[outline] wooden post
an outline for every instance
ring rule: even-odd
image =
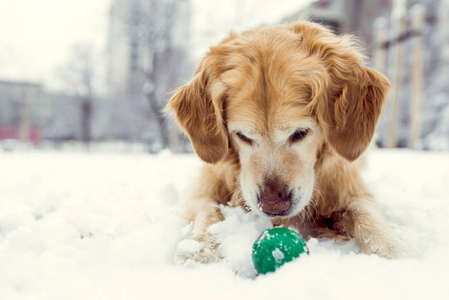
[[[442,41],[442,48],[441,50],[443,59],[447,62],[449,62],[449,0],[440,0],[439,15],[439,33],[441,37]]]
[[[425,8],[423,4],[416,4],[410,11],[411,19],[412,17],[411,24],[413,37],[412,42],[412,58],[411,81],[411,94],[410,117],[410,148],[415,149],[419,149],[419,143],[421,119],[420,111],[421,113],[422,91],[423,65],[422,56],[423,48],[422,30],[424,22]]]
[[[374,46],[373,61],[373,68],[378,71],[384,74],[386,73],[387,51],[388,31],[388,19],[384,17],[381,17],[376,19],[373,25],[374,36],[374,40],[373,42]],[[373,141],[377,140],[379,135],[377,127],[374,136]],[[372,141],[371,145],[373,146],[375,145]]]
[[[21,103],[20,112],[19,138],[20,142],[26,144],[30,142],[31,121],[30,102],[30,93],[27,89],[27,87],[23,87]]]
[[[398,146],[398,134],[400,122],[400,96],[402,80],[402,75],[403,59],[404,55],[403,50],[403,45],[401,37],[404,35],[406,29],[405,10],[405,1],[401,0],[396,0],[394,3],[394,8],[392,14],[392,33],[398,42],[393,43],[392,49],[393,71],[392,80],[391,103],[392,107],[389,116],[388,137],[388,141],[387,143],[388,147],[393,148]]]

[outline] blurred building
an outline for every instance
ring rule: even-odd
[[[36,144],[40,142],[41,138],[41,127],[44,121],[46,112],[42,88],[40,84],[28,82],[8,81],[0,81],[0,140],[17,140],[26,143],[31,143]]]
[[[51,141],[55,143],[70,141],[78,141],[82,140],[82,110],[80,97],[58,93],[46,93],[45,98],[46,106],[52,113],[46,114],[45,121],[41,126],[42,138],[48,141]]]
[[[28,82],[10,81],[0,81],[0,141],[11,140],[26,144],[38,145],[43,141],[60,142],[76,140],[81,140],[82,134],[82,117],[81,106],[79,97],[57,93],[47,93],[41,84]]]

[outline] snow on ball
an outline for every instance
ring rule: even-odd
[[[256,270],[259,274],[265,274],[269,272],[273,272],[285,263],[291,261],[304,253],[309,254],[309,250],[306,244],[299,234],[294,231],[287,228],[277,227],[278,228],[267,229],[263,231],[253,245],[252,254],[253,263]]]

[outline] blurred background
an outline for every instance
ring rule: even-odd
[[[0,151],[12,151],[20,149],[66,149],[86,151],[150,152],[156,153],[167,147],[174,152],[191,152],[192,148],[173,123],[164,119],[161,110],[167,102],[172,91],[190,79],[196,63],[208,48],[221,40],[230,30],[239,31],[257,26],[278,24],[301,18],[307,18],[328,25],[338,34],[350,32],[358,36],[369,58],[368,65],[386,74],[391,80],[393,87],[376,135],[378,147],[401,147],[426,150],[449,150],[449,0],[381,0],[377,1],[359,0],[276,0],[94,0],[40,0],[0,0]]]

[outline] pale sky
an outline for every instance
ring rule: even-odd
[[[49,89],[58,89],[58,70],[66,64],[70,56],[72,46],[81,43],[92,43],[96,51],[104,53],[107,39],[109,10],[111,0],[0,0],[0,80],[19,80],[41,82]],[[274,24],[290,13],[295,13],[313,0],[192,0],[192,18],[191,49],[193,57],[197,58],[213,44],[219,41],[231,30],[239,31],[262,24]]]
[[[107,35],[107,19],[110,0],[0,0],[0,80],[24,80],[44,82],[50,82],[54,81],[56,69],[66,61],[70,55],[72,45],[79,43],[92,43],[98,51],[104,48]]]

